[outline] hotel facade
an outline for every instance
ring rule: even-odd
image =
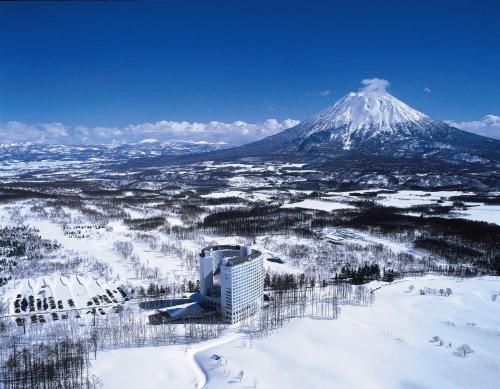
[[[207,247],[202,250],[200,256],[200,289],[203,304],[218,311],[224,321],[231,324],[236,323],[251,316],[258,310],[262,303],[264,288],[264,275],[263,258],[262,253],[247,246],[229,245]]]

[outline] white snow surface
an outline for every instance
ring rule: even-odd
[[[494,224],[500,225],[500,205],[492,205],[472,203],[465,203],[469,208],[465,211],[456,213],[454,216],[455,217],[476,221],[481,221]]]
[[[98,354],[98,359],[93,362],[94,373],[100,378],[106,389],[138,388],[145,389],[151,389],[167,387],[179,389],[206,388],[207,376],[201,368],[196,354],[204,350],[236,339],[239,334],[231,333],[223,337],[195,344],[188,348],[184,345],[175,345],[159,347],[153,347],[122,349],[107,351]]]
[[[244,192],[235,190],[233,191],[217,192],[213,192],[208,194],[202,195],[199,197],[206,198],[213,198],[217,199],[221,198],[240,197],[244,195]]]
[[[433,279],[429,277],[391,284],[377,291],[375,305],[370,308],[343,306],[339,320],[295,319],[267,338],[252,341],[240,339],[204,351],[197,355],[208,378],[207,388],[236,388],[253,387],[254,379],[260,388],[448,388],[497,388],[500,374],[500,357],[497,352],[500,348],[500,301],[493,302],[490,295],[500,292],[500,278],[490,278],[459,280],[441,277]],[[451,288],[454,292],[450,297],[419,295],[418,290],[425,287],[436,288]],[[454,355],[454,350],[462,344],[469,344],[475,353],[466,358]],[[209,357],[213,354],[221,355],[229,362],[220,368]],[[428,340],[437,335],[446,343],[441,346]],[[241,369],[246,376],[241,384],[236,376]],[[412,283],[415,287],[412,293],[407,290]],[[224,371],[230,370],[230,374],[225,376]],[[450,341],[453,347],[447,347]]]
[[[342,305],[341,317],[336,320],[322,320],[309,317],[292,320],[268,337],[251,341],[233,327],[227,335],[218,339],[193,345],[190,349],[180,345],[153,348],[125,349],[102,352],[93,363],[94,373],[101,378],[106,389],[130,387],[145,389],[167,386],[178,388],[315,388],[395,388],[490,389],[497,388],[500,366],[500,298],[493,302],[491,296],[500,293],[500,277],[489,277],[466,279],[427,276],[422,278],[408,278],[382,287],[376,291],[376,302],[371,308]],[[450,287],[453,292],[449,297],[419,294],[418,290],[425,287],[437,289]],[[475,352],[466,358],[454,355],[456,348],[463,344],[469,345]],[[437,335],[445,342],[442,346],[429,340]],[[214,354],[222,357],[222,364],[210,357]],[[245,375],[241,381],[236,377],[242,369]],[[408,290],[410,285],[416,286],[413,291]]]
[[[152,347],[121,349],[101,352],[98,355],[97,360],[93,362],[94,372],[101,380],[105,389],[120,388],[143,388],[141,389],[166,387],[179,388],[194,388],[197,381],[194,367],[190,362],[189,355],[179,346],[170,346],[168,347]]]
[[[294,203],[287,204],[282,206],[282,208],[296,208],[311,209],[327,211],[329,212],[334,210],[347,209],[352,209],[356,207],[347,204],[336,202],[327,201],[310,199],[307,199],[302,201]]]
[[[451,205],[454,203],[448,199],[453,196],[459,196],[464,194],[468,194],[468,192],[454,191],[428,191],[430,192],[414,190],[401,190],[394,193],[388,193],[380,194],[376,199],[377,203],[384,206],[403,208],[409,208],[415,206],[438,204],[438,201],[442,201],[441,206],[447,206]]]

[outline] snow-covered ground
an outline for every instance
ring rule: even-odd
[[[327,211],[329,212],[334,210],[345,209],[351,209],[355,207],[347,204],[337,202],[318,200],[311,199],[307,199],[302,201],[294,203],[287,204],[282,207],[285,208],[294,208],[311,209]]]
[[[393,193],[380,193],[373,199],[377,204],[388,207],[395,207],[405,209],[421,206],[452,206],[454,202],[449,199],[455,196],[472,195],[472,192],[454,191],[431,191],[409,190],[401,190]],[[460,218],[476,221],[481,221],[500,225],[500,206],[471,202],[465,202],[466,210],[462,211],[454,211],[445,217]],[[330,192],[326,195],[322,197],[323,199],[337,201],[343,205],[347,202],[359,200],[356,194],[361,194],[380,191],[379,189],[345,192]],[[418,216],[421,213],[407,213]],[[306,205],[302,208],[309,208]],[[314,200],[304,200],[308,202]],[[319,208],[309,207],[315,209],[321,209]],[[492,192],[491,195],[496,195]]]
[[[466,192],[454,191],[437,191],[431,192],[408,190],[402,190],[395,193],[386,193],[378,195],[376,202],[384,206],[391,206],[401,208],[409,208],[415,206],[426,205],[441,204],[443,207],[454,204],[447,198],[467,194]]]
[[[89,238],[79,239],[66,236],[60,226],[51,221],[34,218],[28,218],[29,225],[39,230],[42,238],[53,239],[62,244],[64,248],[83,254],[95,257],[110,265],[112,268],[115,276],[122,280],[131,279],[136,277],[131,266],[125,262],[123,258],[113,249],[113,242],[124,236],[117,232],[109,232],[104,236],[96,238]]]
[[[459,212],[454,216],[457,217],[477,221],[481,221],[495,224],[500,225],[500,205],[491,205],[472,203],[466,203],[468,209],[463,212]]]
[[[240,339],[202,352],[198,357],[208,376],[208,387],[216,388],[229,387],[252,387],[256,379],[257,387],[268,388],[284,387],[289,388],[433,388],[497,388],[500,372],[500,298],[494,303],[490,297],[495,293],[500,293],[500,278],[457,280],[446,278],[425,278],[395,283],[376,291],[377,300],[372,308],[344,306],[339,320],[296,319],[268,338],[253,341],[252,348],[249,341]],[[453,294],[449,297],[419,295],[418,290],[425,287],[436,288],[452,288]],[[466,358],[454,355],[454,350],[462,344],[469,344],[475,352]],[[222,356],[229,362],[220,368],[210,357],[214,353]],[[446,343],[442,346],[429,341],[434,336],[438,336]],[[241,384],[236,376],[241,369],[245,372],[245,377]],[[412,293],[407,291],[410,284],[416,286]]]
[[[152,348],[117,350],[100,353],[93,364],[96,373],[102,380],[106,388],[140,387],[144,389],[168,386],[178,388],[204,387],[209,388],[387,388],[497,388],[500,375],[500,297],[492,302],[492,295],[500,293],[500,277],[490,277],[460,280],[444,277],[408,279],[385,286],[376,291],[376,301],[373,307],[343,306],[339,320],[319,320],[311,318],[294,319],[268,338],[249,340],[234,329],[226,337],[196,345],[189,349],[180,345]],[[426,288],[451,288],[453,292],[449,297],[419,294],[419,289]],[[455,356],[455,349],[463,344],[468,344],[474,352],[466,357]],[[430,341],[435,335],[443,340],[443,345]],[[211,358],[214,353],[222,357],[222,364]],[[245,372],[240,383],[239,371]],[[409,291],[409,285],[415,285],[413,291]]]
[[[213,192],[199,196],[202,198],[213,199],[234,198],[238,198],[243,200],[254,201],[262,201],[269,202],[273,199],[271,198],[280,192],[271,190],[258,191],[254,191],[246,192],[238,190],[229,190],[231,191],[217,192]]]
[[[98,376],[106,389],[111,388],[160,388],[164,387],[179,388],[196,388],[195,383],[202,380],[197,376],[196,369],[192,364],[189,355],[182,346],[170,346],[168,347],[151,347],[122,349],[100,352],[93,363],[94,369],[94,374]]]
[[[325,387],[416,388],[436,387],[447,388],[494,388],[500,373],[500,357],[496,351],[500,349],[500,294],[495,303],[490,296],[500,293],[500,277],[462,280],[428,277],[395,283],[376,291],[377,300],[372,308],[344,306],[339,320],[295,319],[271,336],[251,342],[234,328],[223,338],[194,345],[188,349],[182,345],[100,352],[94,364],[95,374],[102,379],[106,388],[141,387],[145,389],[166,385],[178,388],[209,387],[256,387],[321,388]],[[169,282],[197,278],[197,267],[188,268],[180,254],[190,252],[195,256],[200,248],[209,244],[247,244],[246,240],[237,236],[215,236],[202,234],[184,239],[154,231],[149,236],[157,241],[152,246],[123,220],[115,219],[84,237],[74,237],[64,229],[88,222],[80,211],[63,207],[69,218],[39,216],[30,210],[31,203],[17,202],[25,223],[38,229],[42,238],[58,241],[63,246],[60,250],[94,258],[110,267],[113,276],[95,280],[93,273],[85,277],[61,277],[57,274],[9,281],[2,291],[10,304],[19,295],[39,295],[42,290],[62,302],[65,311],[70,299],[74,300],[75,308],[85,307],[92,297],[105,294],[106,287],[113,289],[122,282],[141,283],[131,260],[120,255],[112,244],[117,241],[131,241],[140,264],[159,270],[161,276]],[[278,250],[280,242],[308,247],[315,244],[313,240],[290,235],[273,235],[270,242],[265,243],[263,235],[256,237],[255,245],[266,257],[279,256],[284,260],[283,264],[265,261],[266,271],[302,273],[305,264]],[[331,192],[322,198],[304,199],[311,191],[288,191],[285,207],[331,211],[353,207],[350,203],[360,199],[347,193]],[[449,204],[448,198],[463,192],[437,192],[402,191],[379,195],[381,204],[402,207],[427,204]],[[325,229],[324,233],[337,236],[345,243],[380,244],[395,253],[407,253],[419,258],[424,254],[402,243],[390,241],[379,236],[349,229]],[[468,209],[449,216],[499,223],[499,206],[466,203]],[[254,191],[218,191],[204,197],[210,198],[240,197],[248,201],[275,201],[282,193],[275,189]],[[147,207],[129,206],[127,211],[131,217],[162,216],[172,225],[184,225],[179,213],[159,210],[152,213]],[[419,295],[418,290],[425,287],[438,289],[450,287],[454,292],[450,297]],[[457,357],[453,352],[460,344],[469,344],[475,352],[466,358]],[[7,205],[0,205],[0,223],[7,226],[15,213],[6,212]],[[209,357],[215,353],[224,356],[221,366]],[[442,346],[428,340],[437,335],[444,341]],[[170,251],[161,249],[162,243],[172,245]],[[243,369],[244,376],[241,382],[237,375]],[[415,288],[410,294],[407,287],[414,283]],[[208,207],[228,207],[223,204]]]
[[[244,195],[244,192],[240,191],[228,191],[224,192],[213,192],[209,194],[199,196],[205,198],[225,198],[236,197],[240,197]]]
[[[239,338],[238,333],[232,332],[223,337],[188,346],[184,345],[122,349],[106,351],[98,354],[98,359],[93,362],[94,372],[102,382],[105,388],[138,388],[142,389],[168,387],[179,389],[186,388],[196,388],[207,387],[207,376],[200,364],[198,354],[206,350]]]
[[[379,192],[375,198],[374,196],[374,201],[380,205],[389,207],[408,208],[426,205],[436,205],[438,204],[443,206],[452,205],[452,201],[448,201],[450,197],[470,194],[470,192],[454,191],[432,191],[410,190],[402,190],[392,193],[384,192],[380,189],[370,189],[368,190],[363,190],[344,192],[330,192],[322,198],[340,201],[352,201],[359,200],[359,194],[369,194],[367,193]]]
[[[47,239],[54,240],[61,244],[64,249],[81,255],[95,258],[101,262],[109,265],[113,272],[113,277],[122,281],[132,281],[137,280],[137,276],[130,261],[120,255],[114,248],[114,241],[132,241],[134,246],[134,252],[143,264],[151,268],[158,268],[164,276],[170,276],[170,278],[179,278],[187,275],[179,258],[173,255],[154,251],[144,242],[133,238],[133,232],[121,221],[113,221],[108,223],[106,229],[95,230],[91,229],[89,236],[76,238],[70,235],[66,235],[64,229],[58,221],[47,218],[41,218],[30,212],[28,204],[19,203],[20,213],[24,219],[25,223],[38,230],[41,237]],[[168,236],[161,236],[162,241],[181,244],[187,250],[196,252],[200,249],[191,241],[179,241]],[[85,220],[80,212],[68,208],[64,210],[72,216],[64,221],[72,227],[72,221],[81,219]],[[0,222],[6,225],[10,224],[8,211],[6,206],[0,206]],[[183,223],[178,218],[171,216],[165,219],[172,225],[178,225]],[[145,216],[138,213],[138,217]]]

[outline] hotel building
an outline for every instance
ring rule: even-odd
[[[200,253],[200,289],[203,304],[220,312],[223,320],[232,324],[240,321],[254,314],[261,305],[264,291],[264,275],[263,258],[262,253],[247,246],[220,245],[205,248]]]

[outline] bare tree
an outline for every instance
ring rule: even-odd
[[[462,357],[466,357],[475,352],[473,350],[469,345],[465,344],[463,344],[456,349],[455,354],[456,355]]]

